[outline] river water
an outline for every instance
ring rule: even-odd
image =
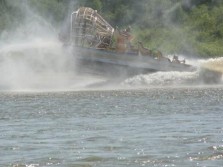
[[[141,166],[208,166],[210,167],[223,166],[223,87],[219,86],[195,86],[191,87],[164,88],[166,87],[141,89],[111,90],[71,91],[45,92],[21,92],[9,91],[0,93],[0,166],[19,167],[59,166],[60,167],[91,167],[95,166],[99,167],[130,166],[134,167]]]

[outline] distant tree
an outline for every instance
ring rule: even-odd
[[[102,1],[100,0],[80,0],[77,2],[78,6],[82,6],[89,7],[93,8],[95,10],[101,11],[102,7]]]

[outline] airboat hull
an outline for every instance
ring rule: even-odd
[[[92,70],[96,70],[102,73],[109,74],[113,76],[128,75],[126,76],[133,75],[142,74],[160,71],[170,71],[191,72],[196,70],[196,68],[190,65],[179,63],[171,62],[167,59],[161,60],[155,59],[154,57],[148,56],[143,56],[135,52],[118,53],[115,51],[110,51],[91,48],[87,48],[75,47],[74,48],[73,52],[75,57],[78,61],[76,62],[78,63],[80,68],[83,69],[86,67],[88,68],[92,68]]]

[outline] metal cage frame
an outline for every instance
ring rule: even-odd
[[[81,7],[76,11],[71,14],[71,25],[70,38],[72,46],[89,47],[94,48],[105,49],[111,46],[112,42],[112,38],[114,33],[114,28],[105,20],[97,13],[97,11],[90,8],[85,7]]]

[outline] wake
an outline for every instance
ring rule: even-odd
[[[135,86],[165,86],[176,85],[180,85],[184,84],[193,83],[193,81],[195,81],[198,76],[198,72],[156,72],[156,73],[141,75],[136,76],[131,78],[126,79],[122,84],[122,85]]]
[[[120,84],[124,87],[144,87],[148,88],[149,87],[153,87],[180,86],[202,86],[207,85],[205,84],[200,76],[200,73],[203,67],[214,71],[223,73],[223,57],[219,57],[221,58],[216,58],[214,59],[212,58],[204,60],[203,59],[195,60],[190,61],[189,64],[191,64],[197,67],[197,70],[193,72],[158,72],[150,74],[140,75],[135,76],[127,79]],[[221,85],[223,81],[223,78],[221,78],[221,82],[217,85]]]

